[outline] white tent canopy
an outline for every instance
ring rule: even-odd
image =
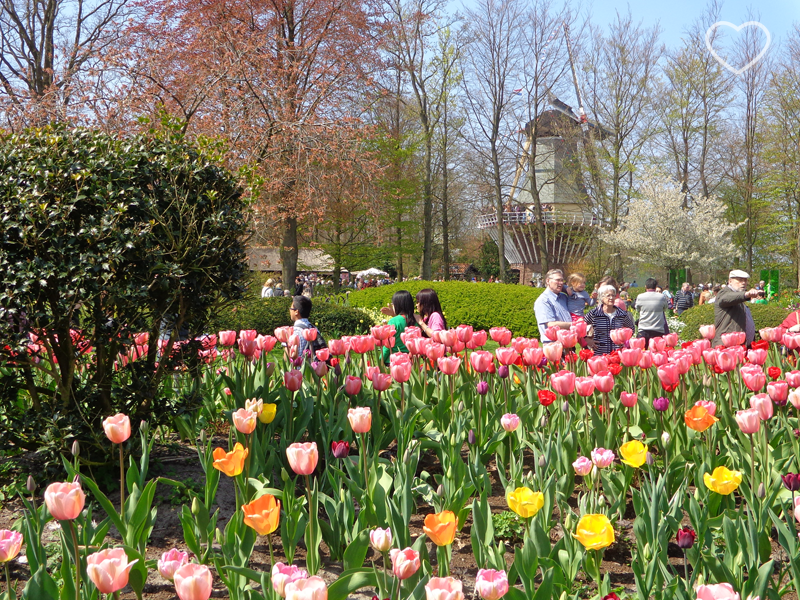
[[[382,275],[384,276],[388,276],[388,273],[385,272],[376,268],[371,268],[366,270],[355,273],[355,277],[360,278],[370,277]]]

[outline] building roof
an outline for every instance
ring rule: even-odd
[[[249,269],[255,271],[282,271],[282,263],[278,247],[248,247],[247,254]],[[297,267],[299,271],[332,272],[335,263],[331,257],[319,249],[305,248],[300,248]]]

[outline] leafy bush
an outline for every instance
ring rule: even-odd
[[[689,340],[700,338],[699,330],[700,326],[714,323],[714,304],[706,304],[701,306],[696,306],[684,311],[678,318],[687,325],[681,333],[682,339]],[[762,328],[775,327],[781,324],[788,314],[786,309],[774,304],[761,305],[755,304],[749,304],[757,332]]]
[[[408,290],[413,296],[422,289],[431,288],[437,292],[449,326],[454,327],[460,324],[472,325],[475,329],[487,329],[497,326],[507,327],[516,335],[531,337],[538,337],[538,330],[533,310],[533,304],[544,289],[517,285],[462,282],[443,282],[410,281],[391,285],[372,288],[350,293],[348,302],[352,306],[376,309],[388,304],[395,291]]]
[[[627,292],[631,301],[632,305],[635,305],[635,301],[639,294],[643,293],[646,291],[644,287],[640,287],[632,287],[627,290]]]

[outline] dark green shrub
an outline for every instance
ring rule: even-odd
[[[678,318],[687,325],[681,332],[682,339],[689,340],[699,338],[699,327],[703,325],[714,324],[714,304],[706,304],[701,306],[696,306],[685,311]],[[774,304],[761,305],[755,304],[749,304],[757,332],[762,328],[775,327],[781,324],[788,314],[786,309]]]
[[[646,291],[644,287],[632,287],[627,290],[631,302],[631,306],[633,306],[639,294],[643,293]]]
[[[210,327],[210,331],[254,329],[260,333],[272,335],[275,328],[292,324],[289,315],[289,308],[292,301],[291,297],[264,299],[249,295],[244,302],[218,313]],[[313,308],[309,319],[322,333],[328,339],[345,335],[366,334],[374,323],[367,313],[357,309],[313,299]]]
[[[460,324],[472,325],[475,329],[487,329],[497,326],[507,327],[516,335],[530,337],[538,337],[538,330],[533,310],[533,304],[544,289],[518,285],[462,282],[443,282],[409,281],[402,283],[377,287],[350,293],[348,301],[351,306],[377,309],[388,304],[395,291],[407,290],[414,296],[420,289],[431,288],[437,292],[449,326],[454,327]]]

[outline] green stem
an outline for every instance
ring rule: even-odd
[[[270,569],[274,566],[275,562],[274,563],[274,558],[272,540],[271,541],[272,534],[268,534],[268,543],[270,558]]]
[[[438,574],[439,577],[445,577],[449,576],[449,545],[437,547],[437,558],[438,566],[437,564]]]
[[[5,571],[7,583],[7,591],[9,600],[16,600],[16,593],[15,591],[13,598],[11,594],[12,593],[9,564],[8,560],[5,564]]]
[[[124,465],[124,456],[122,444],[119,444],[120,466],[120,517],[123,522],[125,521],[125,511],[124,507],[125,501],[125,488]]]
[[[80,597],[79,591],[80,587],[81,562],[77,535],[74,523],[71,519],[69,522],[71,534],[72,537],[75,555],[75,577],[76,599]]]
[[[756,492],[756,477],[754,443],[754,438],[752,434],[750,435],[751,445],[750,443],[751,466],[751,491],[755,496]]]

